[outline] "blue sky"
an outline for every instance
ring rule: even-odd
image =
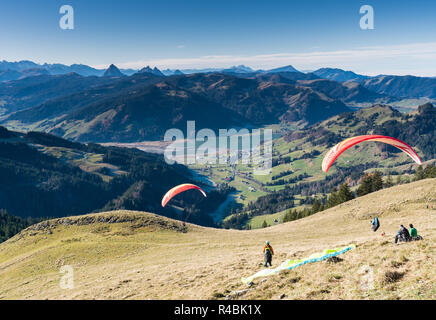
[[[0,5],[0,60],[15,61],[25,59],[40,62],[73,64],[81,63],[103,68],[111,63],[125,68],[129,67],[138,68],[148,65],[164,68],[181,68],[227,67],[233,65],[244,64],[254,68],[270,68],[290,64],[301,70],[315,69],[321,67],[338,67],[366,74],[408,74],[436,76],[436,1],[374,0],[370,1],[350,0],[261,1],[257,0],[205,0],[201,1],[161,0],[157,1],[137,0],[61,0],[1,0]],[[59,8],[65,4],[71,5],[75,12],[75,30],[61,30],[59,26]],[[375,12],[375,30],[361,30],[359,26],[361,5],[372,5]]]

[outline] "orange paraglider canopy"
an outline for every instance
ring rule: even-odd
[[[191,189],[195,189],[199,190],[206,198],[206,193],[199,187],[193,184],[181,184],[169,190],[165,195],[162,200],[162,207],[165,207],[166,205],[172,198],[180,193],[184,192]]]
[[[382,142],[393,146],[401,150],[410,156],[417,164],[421,165],[422,163],[419,157],[412,147],[406,143],[398,139],[386,136],[378,135],[364,135],[347,139],[339,143],[331,149],[326,155],[323,160],[322,165],[322,169],[324,172],[328,172],[329,168],[342,153],[351,147],[355,145],[364,141],[373,141]]]

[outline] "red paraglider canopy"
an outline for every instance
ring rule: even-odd
[[[195,189],[199,190],[206,198],[206,193],[199,187],[193,184],[181,184],[169,190],[165,195],[162,200],[162,207],[165,207],[168,202],[175,196],[178,194],[191,189]]]
[[[406,143],[398,139],[386,136],[378,135],[364,135],[347,139],[339,143],[331,149],[326,155],[323,160],[322,165],[322,169],[324,172],[328,172],[329,168],[342,153],[351,147],[357,144],[367,140],[382,142],[393,146],[403,151],[411,157],[417,164],[421,165],[422,163],[419,157],[412,147]]]

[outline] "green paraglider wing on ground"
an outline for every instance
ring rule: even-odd
[[[320,253],[316,253],[306,258],[294,260],[289,259],[283,262],[281,265],[274,269],[266,269],[262,270],[251,276],[246,278],[241,278],[242,282],[246,284],[250,282],[254,279],[260,277],[264,277],[278,274],[282,270],[290,270],[298,267],[303,265],[307,263],[312,263],[321,261],[344,253],[352,249],[356,248],[356,244],[352,244],[348,246],[332,249],[327,249]]]

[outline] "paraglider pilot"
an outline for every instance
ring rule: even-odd
[[[378,217],[376,217],[371,221],[372,229],[375,233],[376,232],[380,226],[380,223]]]
[[[265,262],[264,266],[267,267],[268,265],[272,266],[272,255],[274,255],[274,252],[272,247],[269,242],[270,241],[266,241],[266,245],[264,247],[263,251],[265,258]]]

